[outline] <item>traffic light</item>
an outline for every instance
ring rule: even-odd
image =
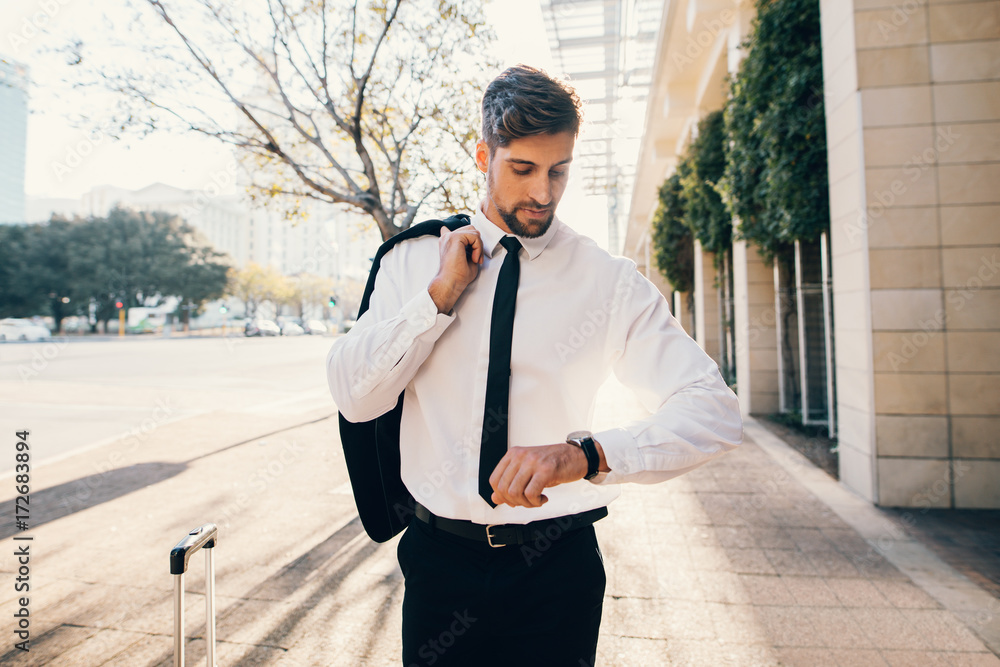
[[[115,305],[116,305],[116,308],[121,309],[123,308],[123,302],[121,301],[117,301]]]
[[[225,314],[228,310],[227,306],[225,304],[221,304],[219,307],[219,312],[223,314]]]
[[[331,295],[328,300],[328,306],[332,308],[336,306],[336,300],[335,296]]]

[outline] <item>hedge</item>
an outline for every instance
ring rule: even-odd
[[[694,279],[693,239],[691,231],[685,221],[685,205],[680,174],[675,173],[662,184],[659,191],[659,203],[653,219],[653,243],[655,250],[655,259],[661,272],[675,291],[688,292],[692,290]]]
[[[767,260],[796,240],[813,242],[829,225],[829,210],[819,0],[756,0],[757,13],[749,39],[744,45],[748,52],[730,86],[730,99],[725,108],[725,130],[728,141],[725,170],[719,188],[731,214],[739,219],[739,236],[757,245]]]

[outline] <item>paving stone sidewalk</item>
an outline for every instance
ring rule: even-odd
[[[33,470],[31,529],[17,533],[13,524],[13,480],[0,481],[0,637],[0,665],[172,665],[172,583],[168,568],[168,551],[189,529],[211,520],[221,528],[216,556],[218,665],[398,665],[402,580],[395,559],[395,541],[380,546],[368,540],[356,516],[331,409],[268,417],[219,412],[167,424],[148,434],[139,446],[115,442]],[[743,447],[666,485],[628,485],[597,528],[609,575],[598,665],[865,665],[1000,665],[989,645],[995,637],[1000,604],[901,534],[888,516],[858,500],[750,420]],[[13,614],[18,609],[14,536],[31,535],[30,653],[15,650]],[[187,664],[205,664],[203,558],[194,557],[187,582]],[[635,410],[628,395],[613,390],[603,397],[598,421],[617,420]]]

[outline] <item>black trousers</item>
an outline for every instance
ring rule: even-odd
[[[532,543],[497,548],[437,530],[414,517],[398,544],[397,555],[405,580],[403,607],[403,667],[502,666],[590,667],[594,665],[606,581],[603,561],[592,525]]]

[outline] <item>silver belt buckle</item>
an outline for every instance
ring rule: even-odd
[[[493,540],[493,536],[489,530],[494,527],[501,524],[491,524],[486,526],[486,531],[487,541],[489,545],[494,548],[498,548],[503,547],[508,545],[506,544],[494,544]]]

